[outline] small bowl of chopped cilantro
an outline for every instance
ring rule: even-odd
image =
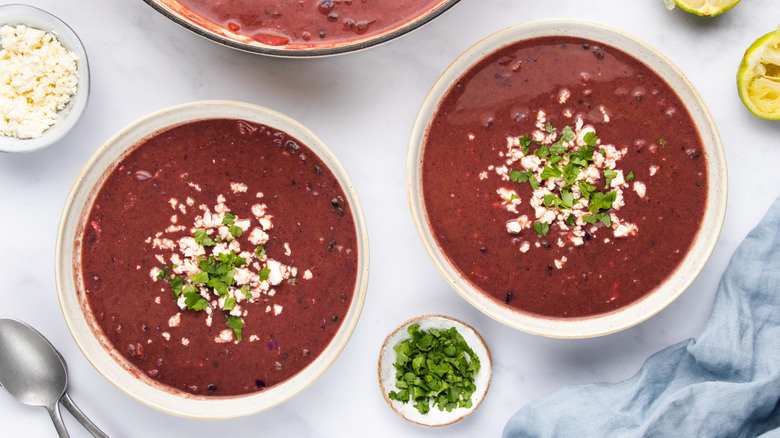
[[[440,315],[424,315],[410,320],[395,329],[386,339],[381,349],[379,361],[379,381],[384,398],[393,410],[406,420],[423,426],[436,427],[452,424],[468,416],[481,404],[488,390],[492,374],[492,361],[486,344],[474,328],[453,318]]]
[[[0,115],[0,152],[19,153],[39,150],[59,142],[74,128],[87,105],[89,90],[89,72],[86,52],[76,33],[65,23],[50,13],[28,5],[12,4],[0,6]]]

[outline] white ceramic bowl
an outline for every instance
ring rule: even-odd
[[[645,320],[663,309],[678,297],[694,280],[705,265],[717,242],[725,215],[727,196],[727,169],[722,145],[714,123],[704,103],[684,74],[665,57],[647,44],[624,32],[598,24],[576,20],[542,20],[514,26],[492,35],[473,46],[452,63],[436,83],[424,102],[414,125],[409,147],[407,163],[407,182],[412,214],[422,240],[429,254],[440,271],[462,297],[489,316],[512,327],[532,333],[551,337],[576,338],[599,336],[622,330]],[[707,157],[709,186],[706,207],[701,227],[688,253],[679,266],[666,281],[641,299],[614,312],[588,317],[567,319],[542,317],[514,310],[486,296],[455,268],[437,244],[431,230],[423,200],[421,177],[423,148],[430,121],[437,110],[440,102],[455,80],[481,59],[501,48],[519,41],[539,37],[556,35],[580,37],[604,43],[621,50],[643,62],[660,75],[677,93],[690,113],[699,131]]]
[[[182,5],[176,0],[143,0],[163,15],[176,23],[201,36],[223,45],[247,52],[279,57],[311,57],[337,55],[369,48],[389,41],[408,33],[424,25],[440,15],[456,4],[460,0],[441,0],[427,11],[416,17],[412,17],[406,22],[396,27],[375,35],[367,36],[356,35],[354,39],[345,42],[314,44],[310,47],[278,46],[264,44],[250,37],[233,32],[207,20],[194,13]]]
[[[381,349],[378,364],[378,368],[380,388],[386,401],[395,412],[406,420],[416,424],[431,427],[437,427],[452,424],[461,420],[472,414],[480,405],[484,399],[489,388],[492,375],[492,360],[487,346],[482,338],[474,328],[456,319],[447,316],[437,315],[423,315],[405,322],[388,335]],[[426,414],[420,414],[416,409],[411,401],[405,404],[399,401],[389,399],[388,392],[396,390],[396,371],[393,365],[397,359],[397,353],[394,349],[395,345],[410,337],[407,331],[413,324],[418,324],[420,330],[426,331],[432,329],[447,330],[454,326],[480,360],[480,370],[475,376],[475,385],[477,389],[471,397],[472,403],[472,408],[457,408],[449,412],[440,410],[435,406]]]
[[[90,80],[89,69],[86,51],[76,33],[64,22],[47,12],[34,7],[20,4],[0,5],[0,25],[16,25],[23,24],[29,27],[43,30],[51,33],[62,43],[64,47],[77,55],[78,81],[77,91],[66,106],[58,112],[58,118],[54,125],[48,128],[40,137],[29,139],[21,139],[13,137],[0,136],[0,151],[14,153],[36,151],[55,144],[65,137],[76,125],[87,105],[90,87]]]
[[[287,116],[260,106],[236,102],[220,101],[206,101],[175,106],[147,116],[126,127],[105,143],[91,158],[78,177],[67,199],[61,219],[56,246],[55,273],[60,303],[67,325],[78,346],[93,366],[113,384],[141,402],[165,412],[182,416],[207,419],[237,417],[265,410],[286,400],[304,389],[323,373],[338,356],[346,344],[357,323],[365,297],[368,278],[368,244],[366,227],[357,195],[344,170],[329,149],[307,128]],[[239,396],[225,397],[194,396],[173,390],[138,372],[130,363],[114,350],[93,321],[81,282],[80,264],[81,234],[98,190],[117,161],[142,140],[163,129],[191,121],[210,118],[228,118],[245,120],[269,126],[285,132],[299,140],[313,151],[334,174],[343,189],[353,213],[357,237],[358,259],[357,279],[351,303],[340,328],[321,355],[292,378],[259,392]]]

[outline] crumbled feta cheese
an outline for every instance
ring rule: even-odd
[[[171,328],[179,326],[181,321],[181,314],[180,312],[169,318],[168,325]]]
[[[230,329],[225,329],[219,332],[219,334],[214,340],[215,343],[225,343],[229,342],[233,340],[233,331]]]
[[[655,165],[651,165],[649,168],[649,172],[650,176],[654,176],[657,172],[659,170],[659,166]]]
[[[232,192],[235,193],[245,193],[248,189],[248,188],[245,184],[239,183],[232,183],[230,184]]]
[[[25,139],[40,137],[59,117],[58,112],[66,106],[78,89],[78,55],[66,49],[56,37],[51,33],[21,25],[14,26],[4,25],[0,29],[0,110],[0,131],[2,135]]]
[[[637,181],[633,183],[633,189],[637,194],[639,197],[644,198],[644,197],[646,193],[646,187],[644,183]]]

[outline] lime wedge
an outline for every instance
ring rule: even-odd
[[[732,8],[741,0],[673,0],[681,9],[694,14],[702,16],[715,16]],[[667,5],[671,2],[670,1],[666,1]]]
[[[780,25],[777,30],[769,33],[759,38],[747,49],[738,69],[737,80],[739,94],[743,102],[750,112],[757,116],[765,119],[780,120]]]

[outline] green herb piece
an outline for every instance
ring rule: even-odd
[[[533,142],[527,134],[520,138],[519,142],[521,146],[523,154],[527,155],[528,154],[530,153],[530,144]]]
[[[258,273],[258,274],[260,281],[262,281],[267,280],[270,274],[270,269],[266,268],[262,268]]]
[[[561,138],[562,138],[564,142],[570,142],[575,139],[575,134],[570,126],[566,126],[561,132]]]
[[[173,291],[176,298],[177,298],[181,295],[183,288],[183,279],[180,277],[175,277],[173,278],[172,278],[170,283],[172,291]]]
[[[222,308],[222,309],[226,311],[230,311],[234,309],[236,305],[236,301],[235,299],[231,297],[227,297],[224,301]]]
[[[598,139],[594,131],[588,131],[583,138],[583,141],[589,146],[595,148],[596,145],[598,141]]]
[[[561,197],[560,195],[561,202],[558,207],[564,209],[571,209],[574,203],[574,196],[569,188],[564,187],[561,191]]]
[[[551,155],[559,155],[563,154],[568,151],[568,148],[563,144],[564,140],[563,137],[556,142],[552,145],[551,145],[549,150]]]
[[[242,285],[240,290],[243,293],[247,300],[249,300],[253,298],[252,291],[251,293],[249,285]]]
[[[194,310],[202,310],[209,306],[209,302],[198,293],[198,289],[193,286],[189,285],[184,288],[183,293],[184,298],[185,296],[185,304],[189,309]]]
[[[611,182],[618,174],[617,172],[611,169],[607,168],[603,169],[603,174],[605,178],[605,187],[609,187]]]
[[[231,235],[235,238],[241,237],[243,233],[243,231],[240,226],[235,225],[231,225],[228,230]]]
[[[233,329],[234,332],[238,341],[242,341],[242,330],[244,325],[243,320],[239,317],[227,316],[227,327]]]
[[[264,257],[265,257],[266,252],[263,246],[261,245],[260,245],[256,248],[255,253],[256,258],[261,259]]]
[[[199,273],[189,276],[190,281],[195,284],[204,284],[208,283],[209,279],[209,274],[206,272],[199,272]]]
[[[558,200],[557,196],[550,194],[545,194],[543,198],[543,204],[548,208],[552,207],[556,202],[554,201]]]
[[[630,171],[626,177],[625,178],[626,181],[628,182],[633,181],[635,177],[633,171]]]
[[[416,409],[422,414],[427,414],[433,405],[440,410],[450,412],[455,408],[472,406],[471,397],[476,390],[475,375],[480,371],[480,363],[479,359],[460,334],[455,327],[445,330],[430,329],[429,331],[419,330],[419,325],[414,324],[406,331],[412,337],[398,343],[393,347],[397,354],[397,358],[394,364],[396,371],[396,388],[401,391],[389,391],[388,398],[405,403],[413,402]]]
[[[664,138],[660,138],[657,143],[662,147],[666,147],[667,144],[665,139]]]
[[[168,274],[169,269],[167,265],[165,265],[160,268],[160,271],[155,278],[165,280],[167,281],[171,279],[171,278]]]
[[[549,166],[545,166],[540,176],[543,181],[549,178],[557,178],[562,176],[562,171],[555,165],[553,164]]]
[[[545,130],[547,133],[551,133],[555,131],[555,127],[551,124],[548,123],[545,128]]]
[[[549,232],[549,224],[545,222],[534,222],[533,224],[533,228],[536,233],[541,237],[545,235]]]
[[[210,246],[214,246],[215,242],[209,237],[205,230],[199,228],[194,234],[194,238],[196,242],[205,247]]]
[[[222,222],[223,225],[233,225],[236,217],[230,212],[226,212]]]

